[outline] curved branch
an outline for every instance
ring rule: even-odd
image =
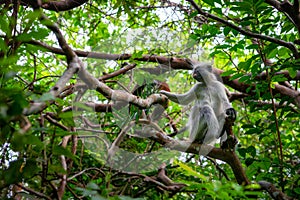
[[[289,197],[280,190],[278,189],[272,184],[266,181],[259,181],[258,183],[261,187],[263,189],[267,191],[273,199],[280,200],[291,200],[294,198]]]
[[[245,173],[244,169],[238,157],[234,151],[228,150],[224,150],[220,148],[212,148],[211,146],[202,144],[194,144],[196,143],[191,144],[187,142],[183,141],[179,141],[172,138],[160,132],[156,132],[156,137],[152,137],[152,139],[165,146],[174,150],[175,150],[183,152],[195,154],[199,154],[199,149],[202,148],[207,149],[211,149],[211,150],[207,155],[210,157],[221,160],[229,164],[232,169],[234,174],[237,181],[240,185],[246,185],[250,184],[250,182],[247,177]]]
[[[192,6],[196,9],[199,14],[203,15],[208,18],[212,19],[221,23],[237,31],[246,36],[247,36],[264,40],[283,46],[289,49],[290,49],[293,54],[293,55],[297,60],[300,56],[299,53],[297,49],[293,43],[278,39],[268,36],[255,33],[248,31],[225,20],[215,15],[208,13],[204,11],[192,0],[185,0],[189,2],[190,2]]]
[[[56,83],[50,90],[48,93],[51,97],[55,98],[57,97],[64,91],[65,87],[65,86],[73,76],[78,70],[79,66],[71,63],[69,68],[67,68],[63,74]],[[23,114],[25,115],[29,115],[31,114],[40,112],[46,108],[49,103],[51,104],[53,101],[54,100],[46,102],[45,101],[37,102],[33,103],[29,108],[24,109]]]
[[[288,1],[280,2],[276,0],[265,0],[266,3],[272,6],[278,10],[279,11],[284,13],[293,24],[297,27],[298,31],[299,34],[300,32],[300,17],[299,6],[299,2],[298,0],[294,0],[294,4],[292,4]]]
[[[167,164],[163,163],[158,170],[158,172],[157,179],[163,183],[164,185],[168,186],[169,189],[174,192],[179,192],[182,188],[187,186],[186,184],[182,183],[176,183],[174,182],[167,176],[166,171],[166,165]]]
[[[62,0],[58,1],[54,0],[55,1],[47,1],[46,3],[42,3],[41,7],[44,9],[49,10],[55,11],[57,12],[70,10],[79,6],[80,6],[88,1],[89,0]]]
[[[136,64],[132,64],[128,65],[125,65],[127,66],[123,67],[120,69],[109,74],[106,74],[99,78],[100,81],[106,80],[117,76],[121,74],[123,74],[132,69],[136,67]]]

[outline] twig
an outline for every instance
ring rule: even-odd
[[[49,200],[53,199],[43,194],[32,189],[26,187],[21,184],[16,184],[17,186],[30,193],[38,197],[43,198]]]
[[[93,168],[88,168],[81,171],[72,176],[67,179],[69,181],[81,175],[87,171],[94,170],[99,172],[103,174],[105,173],[103,172],[98,168],[92,167]]]
[[[104,75],[98,79],[101,81],[106,80],[117,76],[121,74],[123,74],[128,71],[136,67],[136,64],[129,64],[131,65],[127,65],[119,70],[115,71],[112,73]]]
[[[207,156],[205,157],[212,162],[215,166],[218,171],[220,171],[221,174],[223,174],[227,181],[231,181],[230,180],[228,176],[224,170],[220,167],[216,161],[211,158]]]

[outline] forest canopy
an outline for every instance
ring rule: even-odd
[[[244,0],[240,1],[224,0],[160,0],[111,0],[0,0],[0,165],[0,199],[7,199],[166,199],[297,199],[300,195],[300,85],[300,13],[298,0]],[[210,63],[219,82],[226,86],[227,97],[237,112],[237,119],[233,122],[225,122],[224,128],[228,136],[224,146],[218,142],[213,146],[198,142],[188,143],[189,132],[183,130],[188,121],[192,105],[181,105],[172,101],[159,91],[164,90],[179,94],[185,93],[198,82],[193,78],[191,61],[201,63]],[[211,150],[203,154],[199,149]]]

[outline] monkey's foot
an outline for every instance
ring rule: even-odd
[[[224,149],[234,149],[235,147],[238,142],[237,138],[235,136],[229,135],[226,141],[225,141],[221,144],[221,148]]]

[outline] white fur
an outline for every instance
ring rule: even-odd
[[[195,79],[202,82],[196,83],[187,93],[181,94],[175,94],[162,90],[161,93],[167,96],[171,101],[184,105],[188,104],[195,100],[195,103],[191,110],[187,126],[190,132],[189,139],[192,143],[196,140],[201,141],[205,144],[214,144],[216,140],[220,137],[221,132],[225,122],[226,113],[226,109],[231,108],[232,107],[227,97],[225,87],[222,83],[218,81],[216,77],[212,72],[212,68],[210,64],[206,63],[198,63],[194,65],[193,75],[196,73]],[[226,134],[224,134],[221,139],[222,143],[226,138]]]

